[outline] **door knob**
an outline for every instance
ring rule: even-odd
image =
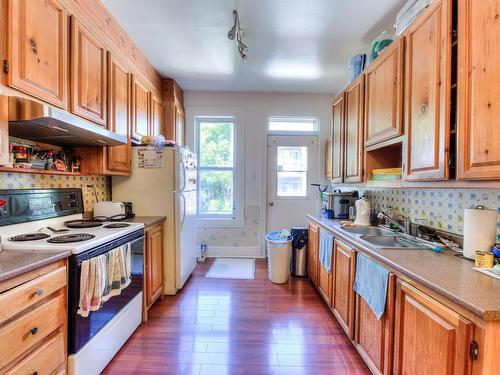
[[[269,202],[268,204],[269,206],[273,206],[274,204],[274,202]]]

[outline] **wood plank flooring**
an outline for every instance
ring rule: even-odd
[[[210,266],[210,262],[198,265],[193,275],[178,295],[158,301],[150,311],[150,320],[136,331],[105,370],[104,374],[249,375],[271,374],[288,375],[317,374],[370,374],[368,369],[315,289],[306,279],[292,278],[288,284],[276,285],[268,281],[266,261],[257,259],[255,280],[208,279],[204,277]]]

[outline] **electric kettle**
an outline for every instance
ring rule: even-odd
[[[370,220],[370,203],[363,195],[360,199],[356,200],[355,204],[356,212],[356,219],[355,217],[354,225],[363,226],[369,226],[371,225]]]

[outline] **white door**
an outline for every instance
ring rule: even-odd
[[[268,136],[268,169],[267,192],[267,232],[285,229],[289,230],[293,226],[305,226],[307,222],[306,214],[316,214],[319,209],[319,195],[316,188],[310,185],[318,182],[318,136]]]

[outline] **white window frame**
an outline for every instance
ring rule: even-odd
[[[198,194],[197,203],[197,218],[196,222],[198,227],[244,227],[244,163],[243,130],[240,124],[238,116],[234,113],[222,115],[211,114],[203,115],[196,115],[194,119],[195,137],[196,152],[198,156],[198,174],[200,169],[223,170],[233,170],[233,210],[232,214],[199,214],[200,198],[200,194]],[[206,168],[200,167],[200,122],[222,122],[224,121],[230,121],[234,123],[233,134],[234,139],[233,162],[233,167],[214,167]],[[197,187],[199,192],[200,177],[197,180]]]
[[[320,132],[320,118],[316,116],[268,116],[267,129],[269,135],[318,135]],[[313,131],[305,130],[307,131],[293,130],[270,130],[269,126],[271,122],[281,122],[307,122],[309,121],[314,122],[315,125]]]

